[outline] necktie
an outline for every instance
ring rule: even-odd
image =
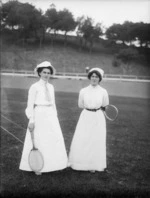
[[[45,95],[46,101],[51,101],[51,99],[49,91],[46,83],[45,84]]]

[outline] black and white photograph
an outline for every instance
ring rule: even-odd
[[[150,91],[150,0],[0,0],[1,27],[0,48],[0,74],[1,108],[0,137],[1,141],[0,162],[0,194],[2,198],[40,198],[106,198],[150,198]]]

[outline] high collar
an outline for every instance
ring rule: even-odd
[[[39,83],[43,85],[48,84],[48,81],[45,81],[41,78],[40,77]]]
[[[99,84],[95,86],[92,86],[90,83],[89,87],[92,89],[96,89],[100,87],[100,85]]]

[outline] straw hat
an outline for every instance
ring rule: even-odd
[[[96,71],[100,74],[101,78],[102,79],[104,75],[104,71],[102,69],[98,68],[93,68],[89,70],[88,74],[88,76],[91,72]]]
[[[37,65],[35,69],[34,70],[36,74],[39,68],[44,68],[48,67],[49,68],[50,67],[53,75],[55,73],[55,69],[54,68],[51,64],[50,62],[46,61],[43,62]]]

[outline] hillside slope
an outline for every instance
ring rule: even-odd
[[[43,61],[50,61],[55,67],[57,72],[79,72],[84,73],[86,67],[100,67],[104,70],[106,74],[123,74],[143,76],[150,76],[150,68],[140,63],[131,63],[128,68],[122,64],[120,66],[114,67],[112,64],[115,55],[109,53],[105,53],[101,50],[100,52],[94,52],[91,54],[86,51],[80,51],[76,48],[69,47],[65,47],[62,45],[57,44],[52,47],[51,45],[45,45],[41,47],[38,45],[29,45],[24,47],[19,45],[2,42],[1,51],[1,68],[4,69],[30,70],[34,69],[36,65]]]

